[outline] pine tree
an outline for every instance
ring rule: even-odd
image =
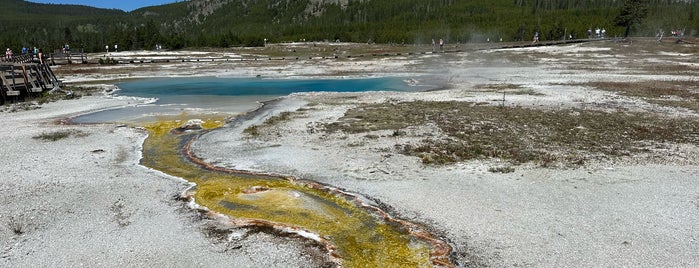
[[[636,24],[639,24],[646,16],[648,12],[647,5],[647,0],[624,0],[623,6],[622,6],[620,14],[616,17],[615,22],[618,26],[625,27],[625,37],[628,37],[630,35],[631,27]]]

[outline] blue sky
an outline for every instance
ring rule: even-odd
[[[91,6],[96,7],[103,8],[120,9],[126,11],[131,11],[142,7],[166,4],[169,3],[179,2],[183,0],[30,0],[29,2],[41,3],[62,4],[71,4]]]

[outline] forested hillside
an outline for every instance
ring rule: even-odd
[[[336,40],[354,42],[403,43],[429,43],[434,38],[443,38],[450,43],[529,40],[534,32],[539,32],[542,40],[558,40],[564,37],[587,38],[587,29],[606,28],[608,37],[624,36],[626,27],[617,20],[626,2],[643,4],[644,16],[630,26],[630,34],[636,36],[654,36],[660,29],[668,33],[673,29],[686,29],[687,35],[696,36],[699,30],[698,1],[688,0],[413,0],[196,0],[140,9],[128,13],[118,10],[109,10],[78,6],[37,4],[18,0],[0,0],[0,44],[17,49],[23,46],[57,48],[68,42],[73,47],[93,51],[104,50],[105,45],[117,45],[123,49],[150,49],[159,44],[166,48],[249,46],[262,45],[264,39],[276,42],[305,40],[310,41]]]

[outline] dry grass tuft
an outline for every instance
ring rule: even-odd
[[[78,137],[84,137],[90,135],[80,130],[76,130],[72,129],[74,130],[62,130],[51,132],[46,132],[36,136],[32,137],[33,139],[37,139],[45,141],[56,141],[67,138],[71,136]]]
[[[274,116],[268,118],[260,125],[253,125],[243,130],[243,134],[244,133],[253,137],[261,136],[261,129],[264,127],[269,127],[285,122],[290,121],[292,113],[287,111]]]
[[[523,85],[504,83],[500,84],[482,84],[474,86],[474,90],[485,92],[498,92],[509,95],[523,95],[540,96],[545,95],[533,89],[524,87]]]
[[[699,81],[689,80],[675,80],[671,81],[653,81],[631,82],[591,82],[583,85],[591,86],[601,90],[617,92],[622,95],[633,97],[641,98],[651,103],[667,106],[684,108],[695,111],[699,111]]]
[[[323,125],[326,132],[361,133],[380,130],[395,130],[407,127],[428,124],[435,124],[444,135],[438,136],[423,136],[418,144],[400,144],[396,146],[398,151],[404,154],[420,157],[425,164],[445,164],[476,159],[499,158],[517,164],[533,162],[545,167],[561,164],[574,166],[583,164],[591,158],[621,157],[649,151],[650,144],[665,143],[699,143],[699,122],[687,119],[672,119],[649,115],[619,112],[609,113],[599,111],[573,110],[550,111],[513,107],[480,106],[465,102],[417,102],[366,104],[350,110],[336,122]]]
[[[29,232],[29,225],[30,225],[28,220],[25,215],[20,215],[16,216],[12,215],[7,218],[7,227],[16,235],[20,235],[25,234],[28,230]]]
[[[515,170],[515,168],[511,166],[504,166],[500,167],[492,167],[488,169],[489,172],[496,173],[504,173],[502,174],[509,173],[513,173]]]

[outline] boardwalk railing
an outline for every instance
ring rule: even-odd
[[[12,56],[14,57],[10,60],[9,61],[16,63],[30,63],[34,61],[34,55],[32,54],[19,54],[21,55]]]
[[[88,63],[88,58],[82,49],[80,49],[73,51],[65,51],[58,49],[51,54],[50,61],[53,65],[60,64],[84,63]]]

